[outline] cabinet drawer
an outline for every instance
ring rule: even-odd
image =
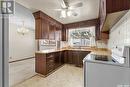
[[[52,54],[48,54],[46,59],[48,64],[48,62],[54,62],[54,55]]]
[[[47,54],[46,56],[47,58],[51,58],[54,57],[54,54]]]
[[[50,57],[52,58],[47,58],[47,63],[54,63],[54,57]]]
[[[48,73],[54,70],[54,63],[47,63],[47,71]]]

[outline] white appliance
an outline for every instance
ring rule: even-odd
[[[87,55],[85,59],[84,60],[84,87],[130,87],[130,47],[126,46],[118,46],[120,47],[115,47],[112,51],[112,55],[110,56],[97,55],[91,54]]]

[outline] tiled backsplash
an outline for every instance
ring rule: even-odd
[[[99,41],[96,41],[96,44],[97,48],[107,48],[107,41],[103,40]]]
[[[61,48],[69,47],[68,46],[68,42],[66,41],[61,41]]]
[[[114,47],[119,46],[124,45],[122,46],[126,45],[130,45],[130,11],[122,18],[121,19],[111,30],[110,33],[110,37],[109,35],[110,38],[108,42],[108,47],[111,49],[116,48]]]

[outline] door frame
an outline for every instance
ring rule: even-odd
[[[3,71],[2,68],[3,68],[2,61],[2,20],[1,19],[2,15],[0,15],[0,87],[4,86],[3,85],[2,72]]]
[[[9,72],[8,63],[9,53],[9,49],[8,45],[9,47],[8,43],[9,45],[9,39],[8,41],[9,37],[8,38],[9,34],[9,31],[8,33],[9,29],[9,24],[8,15],[4,15],[0,14],[0,87],[9,87]]]

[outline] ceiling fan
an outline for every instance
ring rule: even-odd
[[[83,3],[82,2],[78,2],[73,5],[70,5],[68,0],[59,0],[61,4],[61,9],[55,9],[56,11],[60,11],[60,18],[66,18],[68,16],[77,16],[78,14],[79,13],[75,12],[75,8],[76,9],[83,6]]]

